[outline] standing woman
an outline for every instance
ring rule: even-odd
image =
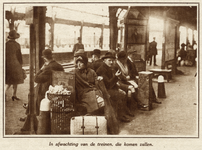
[[[15,39],[19,38],[21,36],[14,30],[13,30],[9,32],[9,36],[8,37],[9,41],[6,42],[6,93],[7,91],[12,84],[13,86],[13,91],[12,100],[21,100],[16,96],[17,90],[17,85],[20,84],[24,83],[24,80],[22,66],[22,57],[20,44],[15,41]]]

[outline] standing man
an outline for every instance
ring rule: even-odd
[[[75,45],[74,43],[73,51],[74,55],[79,49],[84,49],[84,46],[81,42],[81,37],[78,37],[77,39],[78,41]]]
[[[153,41],[151,42],[149,48],[150,48],[149,52],[150,50],[150,67],[152,63],[152,57],[154,57],[154,66],[157,66],[156,62],[157,48],[157,42],[155,42],[155,37],[153,37]]]

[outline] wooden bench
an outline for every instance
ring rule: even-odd
[[[171,71],[173,70],[163,69],[149,69],[150,72],[153,72],[154,76],[155,74],[162,75],[166,78],[166,79],[168,83],[171,78],[172,80],[172,76]]]

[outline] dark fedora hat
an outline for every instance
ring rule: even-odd
[[[92,55],[95,55],[100,56],[101,55],[101,51],[98,49],[94,49],[92,53]]]
[[[11,39],[16,39],[20,37],[20,33],[19,35],[15,30],[11,30],[9,33],[8,38]]]
[[[110,52],[109,52],[105,53],[105,54],[102,58],[103,60],[107,58],[110,58],[115,59],[116,57]]]
[[[52,51],[50,49],[46,49],[42,51],[42,55],[43,59],[44,57],[48,59],[52,59]]]
[[[120,51],[117,55],[117,57],[119,60],[122,59],[126,59],[127,57],[127,53],[124,51]]]

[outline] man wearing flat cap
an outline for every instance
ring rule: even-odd
[[[119,80],[119,78],[118,78],[121,74],[122,73],[118,70],[117,72],[114,68],[114,63],[115,57],[111,52],[107,52],[102,58],[102,59],[104,63],[98,68],[96,72],[97,74],[98,75],[103,77],[103,80],[106,88],[110,96],[111,102],[114,109],[117,114],[118,119],[125,122],[129,122],[130,120],[126,115],[126,113],[123,106],[123,101],[125,100],[126,96],[124,91],[120,90],[117,84],[117,83]]]
[[[81,37],[79,37],[77,38],[78,42],[79,43],[74,44],[73,51],[74,55],[79,49],[83,49],[84,51],[84,46],[81,42]]]

